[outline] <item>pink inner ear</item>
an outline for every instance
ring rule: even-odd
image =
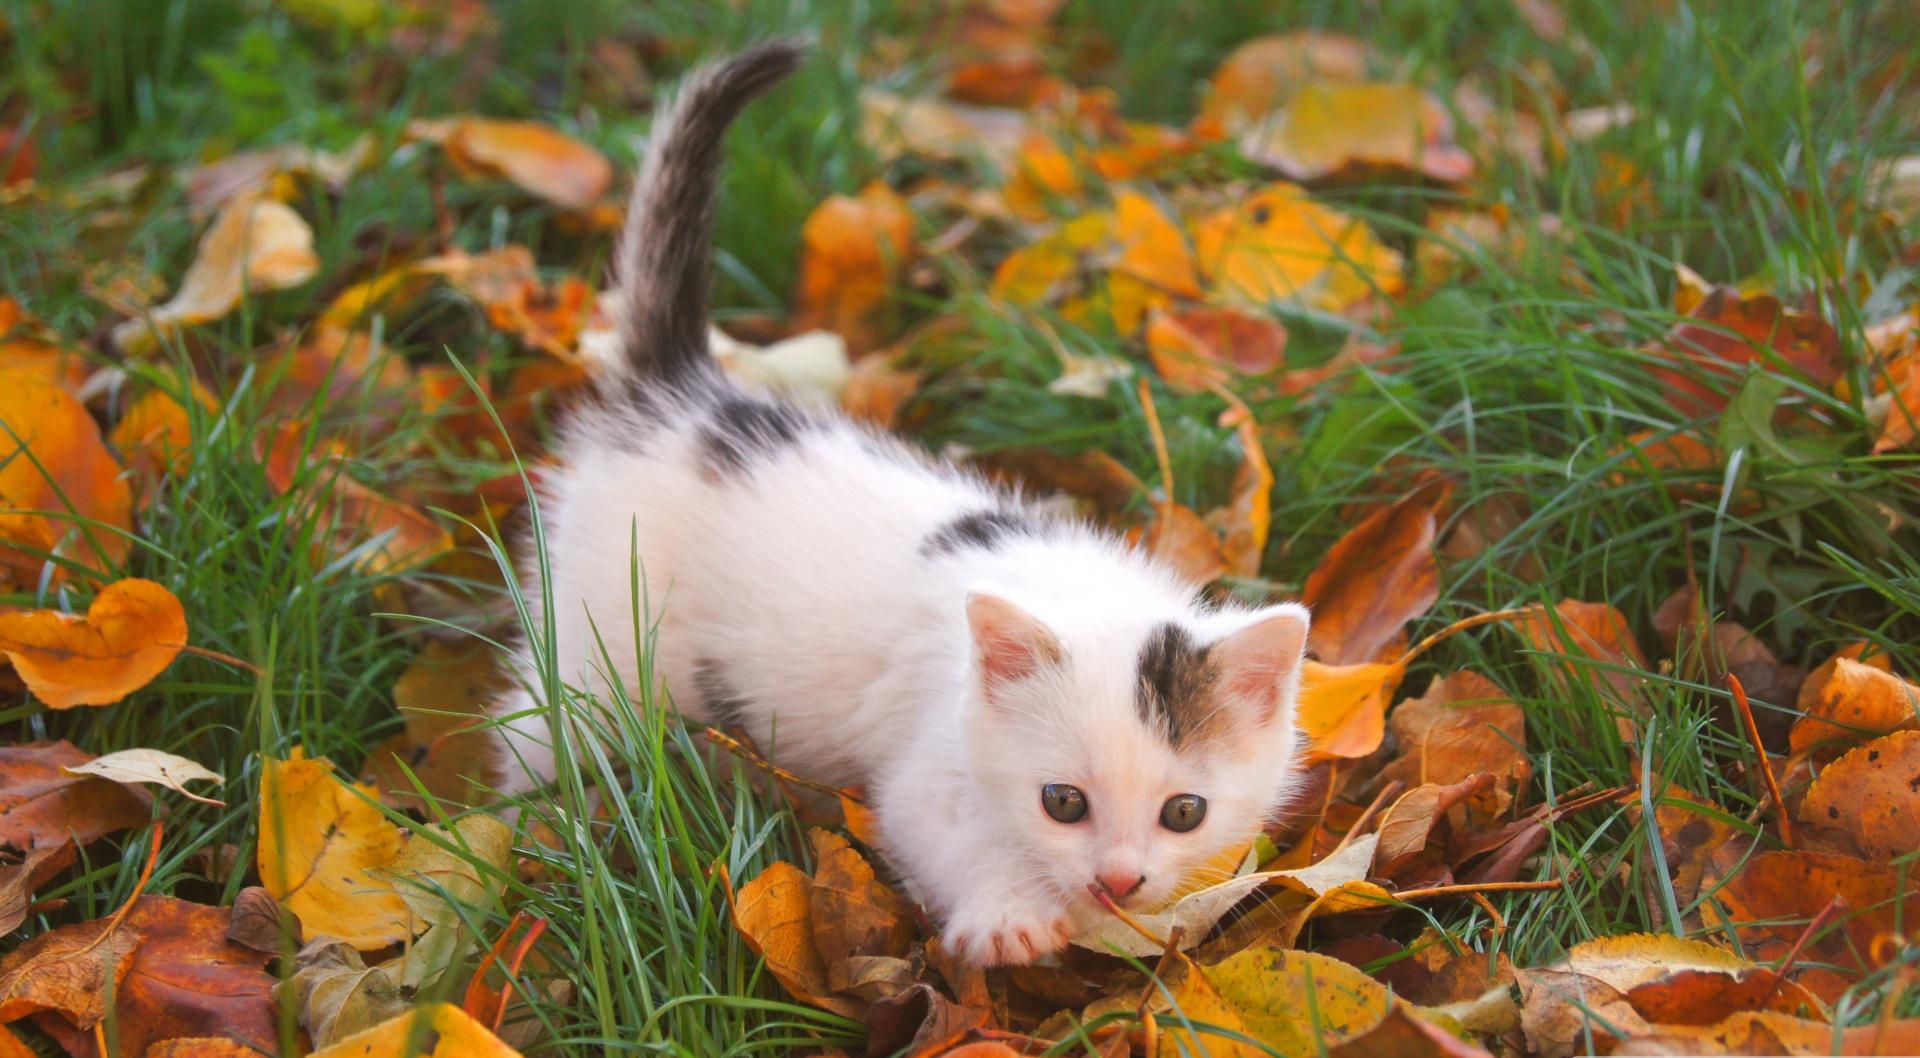
[[[1303,656],[1308,627],[1305,611],[1297,606],[1275,607],[1270,615],[1236,632],[1219,643],[1214,650],[1221,664],[1226,692],[1252,709],[1256,723],[1265,724],[1273,720],[1281,704],[1281,690],[1284,682],[1298,667]]]
[[[1011,602],[997,596],[975,593],[968,597],[967,613],[985,688],[989,692],[1002,685],[1032,676],[1042,665],[1059,660],[1060,649],[1057,641],[1046,627]]]

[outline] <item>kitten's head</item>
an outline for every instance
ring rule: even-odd
[[[1169,612],[1165,620],[1144,622],[1136,615],[1078,615],[1059,631],[1004,594],[981,588],[968,596],[967,611],[973,650],[965,728],[969,769],[1021,869],[1035,884],[1055,888],[1078,919],[1099,907],[1089,886],[1100,887],[1125,907],[1152,907],[1209,861],[1254,835],[1282,803],[1298,778],[1295,700],[1309,621],[1305,608],[1289,603],[1253,611]]]

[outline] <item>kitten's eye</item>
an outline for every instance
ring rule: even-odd
[[[1170,798],[1164,803],[1160,816],[1161,825],[1174,832],[1187,832],[1197,827],[1205,817],[1207,805],[1205,798],[1191,794],[1180,794]]]
[[[1052,819],[1069,824],[1078,822],[1085,818],[1088,812],[1088,803],[1085,794],[1077,787],[1061,782],[1044,785],[1041,792],[1043,808]]]

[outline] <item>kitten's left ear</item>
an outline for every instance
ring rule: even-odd
[[[982,692],[990,702],[1003,686],[1033,676],[1044,666],[1059,663],[1063,653],[1059,641],[1045,624],[1005,597],[983,589],[975,589],[967,596],[966,611],[974,647],[974,655]]]
[[[1209,652],[1219,671],[1218,692],[1245,709],[1256,724],[1266,726],[1277,720],[1291,722],[1294,695],[1310,626],[1308,610],[1295,603],[1283,603],[1251,613],[1242,627],[1214,644]]]

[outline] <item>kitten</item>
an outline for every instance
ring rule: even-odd
[[[1294,603],[1254,609],[1206,604],[1199,588],[1100,529],[1044,514],[1019,497],[831,412],[801,408],[734,387],[716,368],[707,348],[707,262],[723,131],[743,106],[797,67],[803,47],[774,41],[693,73],[655,124],[617,255],[619,355],[563,429],[560,466],[540,485],[559,676],[606,700],[611,683],[635,689],[637,597],[660,608],[651,664],[682,714],[707,724],[741,726],[791,770],[828,783],[868,785],[884,855],[940,924],[946,946],[977,964],[1023,963],[1053,952],[1102,909],[1090,886],[1135,909],[1158,903],[1195,867],[1254,835],[1296,785],[1294,702],[1309,615]],[[513,793],[553,778],[548,712],[526,689],[498,705]],[[630,578],[636,546],[643,585]]]

